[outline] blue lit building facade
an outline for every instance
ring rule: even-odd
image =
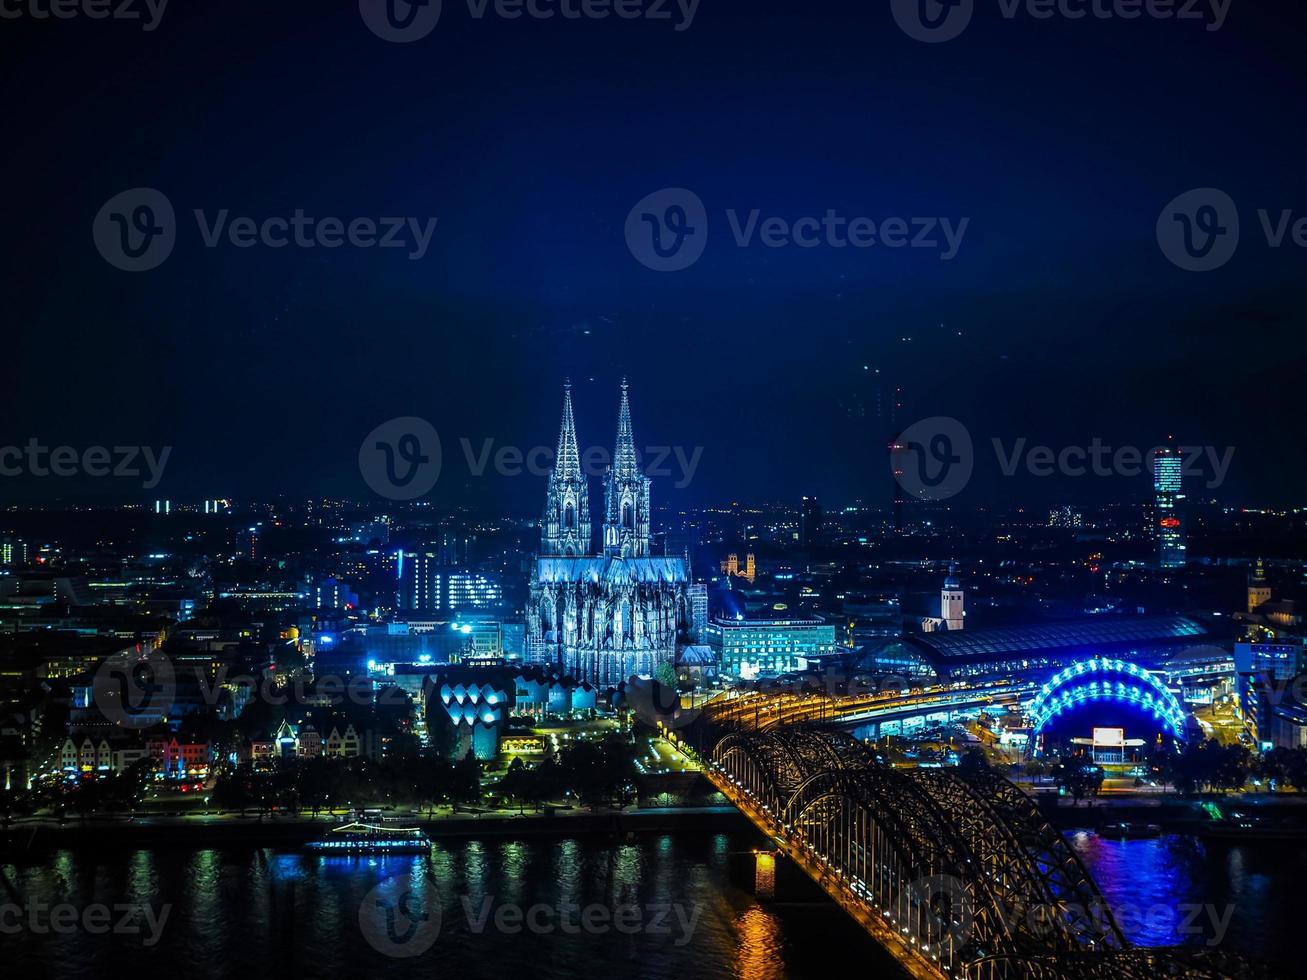
[[[815,619],[769,620],[743,620],[715,619],[705,629],[705,642],[716,653],[720,674],[747,680],[807,669],[810,660],[833,654],[835,650],[835,626]]]
[[[496,577],[444,564],[439,555],[427,552],[398,552],[396,563],[396,570],[398,581],[398,609],[405,610],[452,611],[497,609],[503,601],[502,583]]]

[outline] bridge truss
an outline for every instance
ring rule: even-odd
[[[845,733],[819,729],[779,728],[730,732],[716,743],[708,772],[713,781],[830,894],[918,976],[944,976],[994,980],[1001,978],[1211,976],[1247,975],[1247,963],[1228,973],[1218,957],[1130,947],[1098,888],[1074,852],[1027,795],[1001,776],[987,772],[963,774],[954,769],[896,769],[879,764],[867,746]]]

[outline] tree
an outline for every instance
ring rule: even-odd
[[[457,803],[472,805],[479,803],[483,797],[481,783],[482,765],[473,752],[469,752],[464,758],[454,765],[452,775],[450,791],[451,798]]]
[[[519,815],[524,814],[525,804],[531,799],[531,785],[533,781],[533,772],[526,767],[520,758],[514,758],[499,785],[502,793],[508,798],[516,802],[519,808]]]
[[[981,748],[973,746],[967,749],[960,759],[958,768],[961,773],[971,775],[983,772],[990,768],[989,762]]]
[[[1062,759],[1054,769],[1055,783],[1073,796],[1073,801],[1077,804],[1086,796],[1097,796],[1101,788],[1103,780],[1103,770],[1084,756],[1073,756]]]

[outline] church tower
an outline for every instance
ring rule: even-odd
[[[613,461],[605,483],[605,518],[603,530],[603,554],[615,557],[642,557],[650,555],[650,480],[641,472],[634,441],[630,413],[627,381],[622,379],[617,438]]]
[[[941,616],[948,631],[962,630],[964,626],[964,593],[957,575],[956,565],[951,565],[941,593]]]
[[[1250,572],[1247,583],[1247,613],[1254,613],[1264,604],[1271,601],[1272,597],[1271,589],[1265,575],[1263,560],[1259,558]]]
[[[571,557],[588,555],[591,549],[591,522],[587,483],[581,470],[571,397],[571,381],[565,384],[562,419],[554,467],[549,480],[542,524],[541,555]]]

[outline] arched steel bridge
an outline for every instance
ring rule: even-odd
[[[998,774],[941,769],[896,769],[879,764],[868,747],[851,736],[837,731],[786,727],[730,732],[717,742],[705,771],[714,784],[816,882],[917,977],[1017,978],[1247,977],[1248,963],[1233,963],[1214,953],[1135,948],[1125,939],[1097,887],[1073,851],[1021,790]]]

